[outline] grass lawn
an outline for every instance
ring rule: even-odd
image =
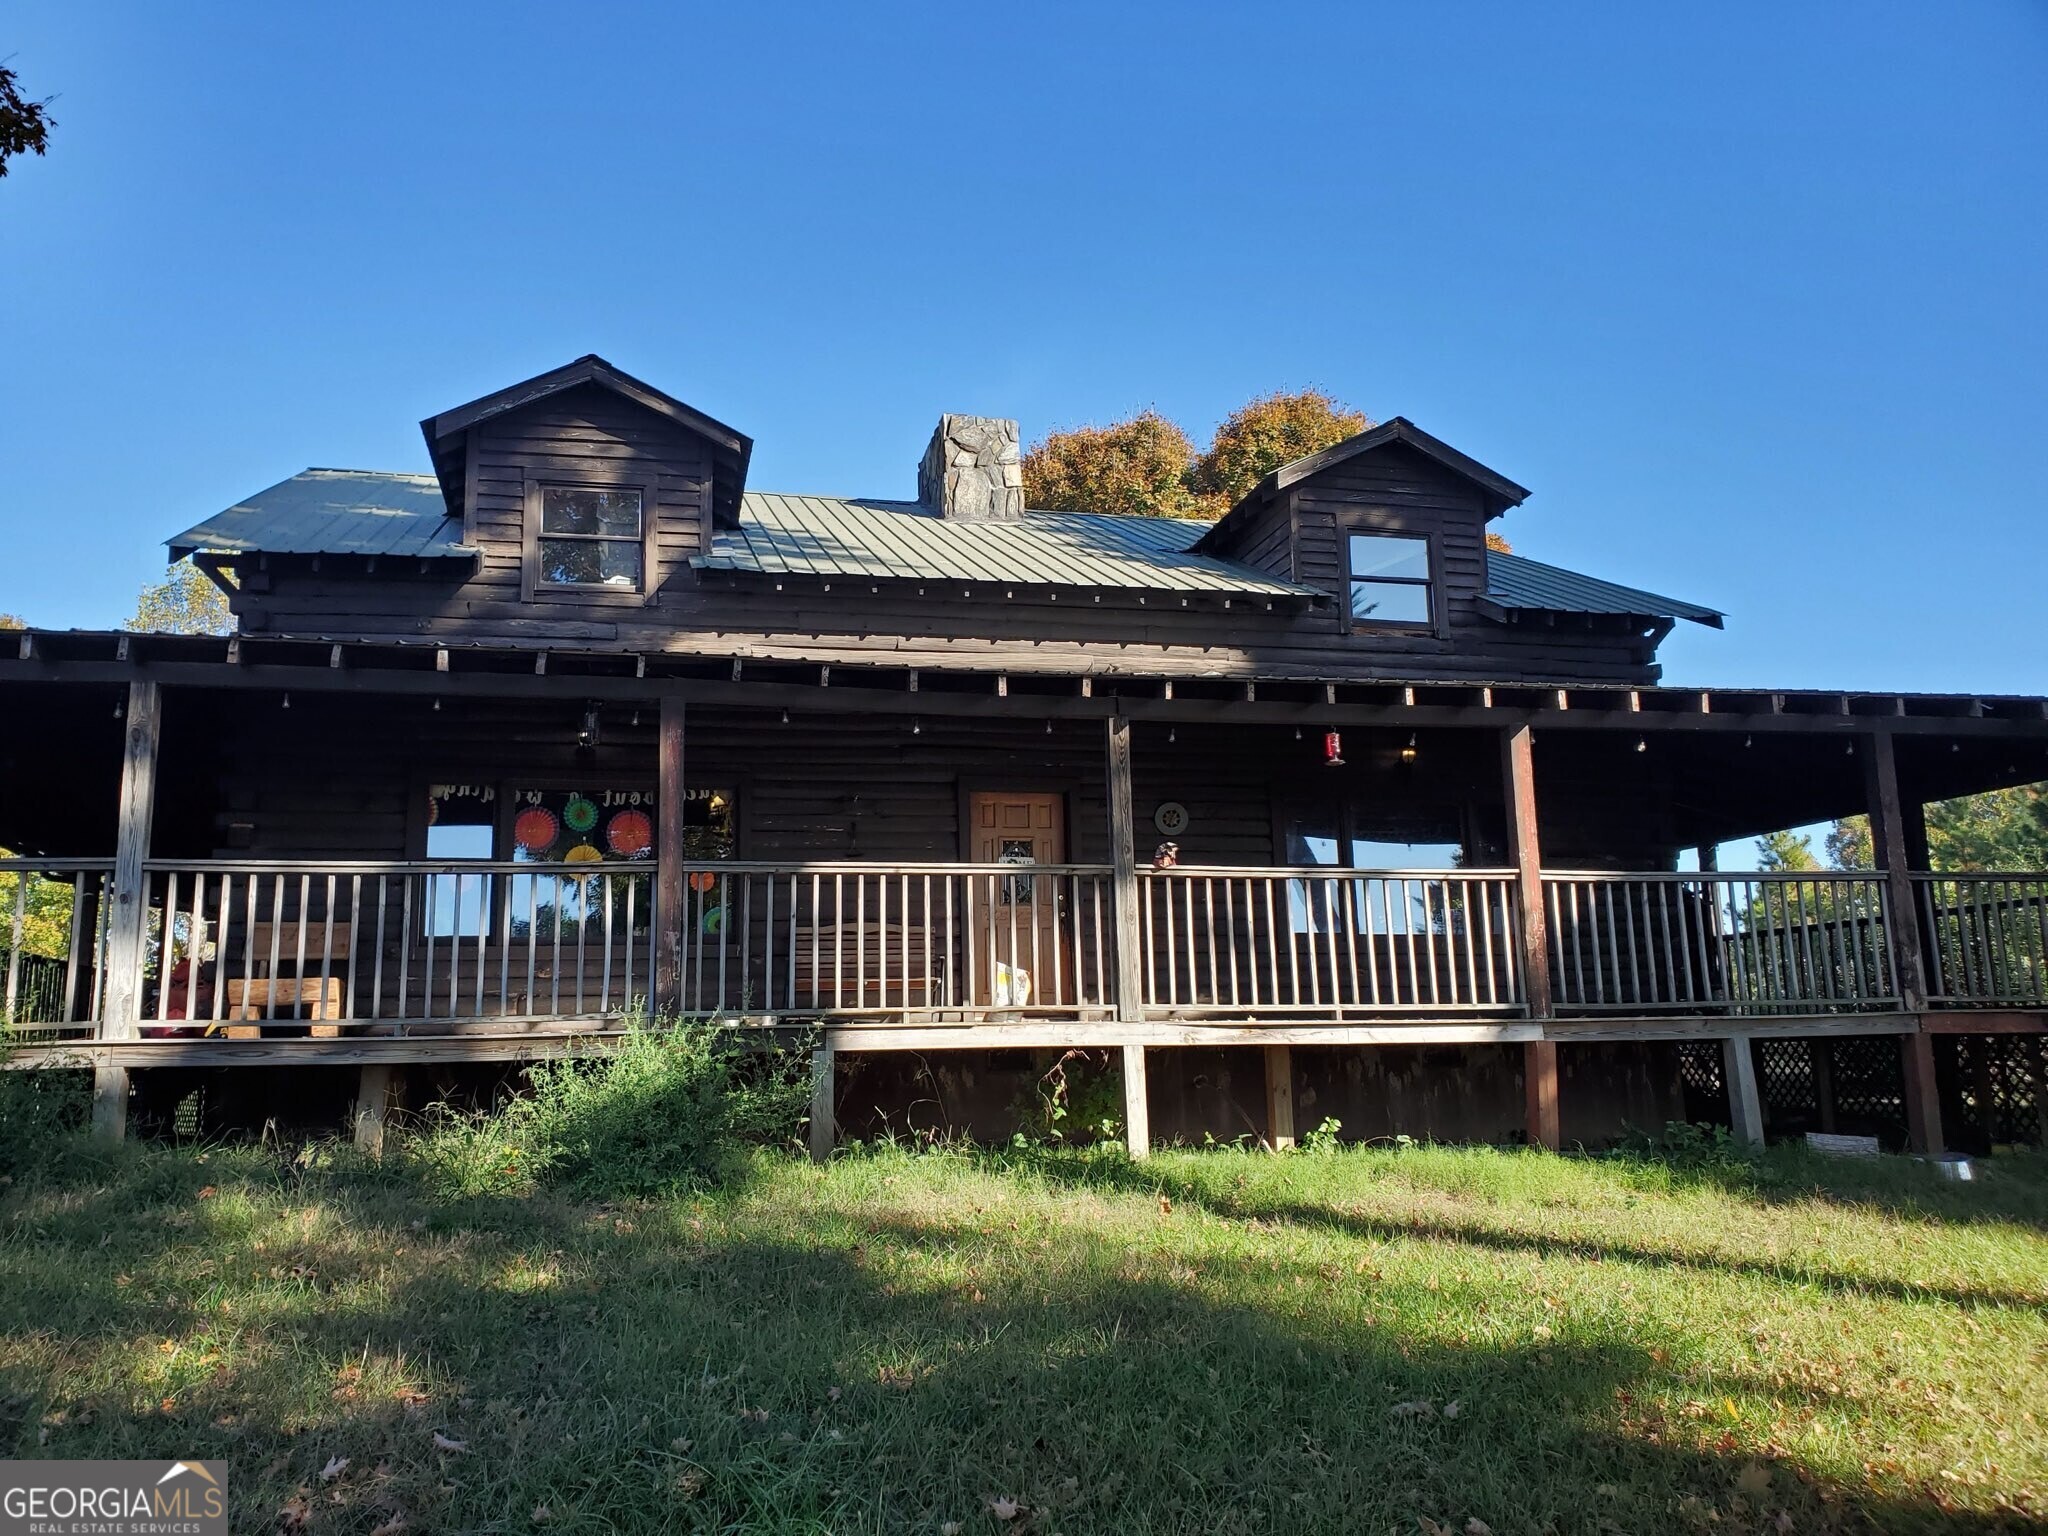
[[[557,1199],[437,1201],[402,1170],[226,1149],[95,1152],[80,1145],[50,1174],[21,1174],[0,1193],[0,1410],[11,1456],[225,1457],[238,1530],[386,1531],[1460,1532],[2037,1531],[2048,1509],[2048,1163],[2005,1159],[1975,1185],[1942,1184],[1918,1164],[1830,1164],[1783,1152],[1755,1171],[1434,1147],[1287,1156],[1187,1151],[1135,1166],[1111,1155],[855,1151],[823,1169],[765,1154],[730,1192],[622,1207]]]

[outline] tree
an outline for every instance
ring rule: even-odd
[[[1103,427],[1088,426],[1051,434],[1029,447],[1023,463],[1027,505],[1043,509],[1120,515],[1210,517],[1187,487],[1187,475],[1196,455],[1183,429],[1150,409],[1132,418]]]
[[[42,157],[46,151],[49,130],[57,124],[47,111],[51,98],[38,101],[26,99],[20,94],[16,72],[4,64],[0,64],[0,178],[6,175],[10,158],[28,151]]]
[[[1803,872],[1816,870],[1822,867],[1812,848],[1810,837],[1787,830],[1770,833],[1757,839],[1758,869],[1767,872]]]
[[[139,594],[135,613],[122,627],[134,632],[225,635],[234,632],[235,620],[225,595],[205,574],[189,563],[176,564],[162,582],[146,585]]]
[[[1933,803],[1924,808],[1931,870],[1945,873],[1993,870],[2030,871],[2048,869],[2048,785],[2031,784]],[[1830,862],[1839,869],[1874,868],[1874,849],[1867,817],[1858,816],[1837,821],[1826,836]]]
[[[0,630],[21,630],[27,627],[25,621],[15,615],[0,612]]]
[[[1277,392],[1253,399],[1219,424],[1209,448],[1196,460],[1188,476],[1191,490],[1225,510],[1237,503],[1268,474],[1285,464],[1318,452],[1367,430],[1373,424],[1364,413],[1348,409],[1326,392],[1312,388],[1295,393]]]

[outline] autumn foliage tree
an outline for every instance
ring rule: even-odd
[[[1188,486],[1188,475],[1196,455],[1184,430],[1150,409],[1127,420],[1104,427],[1089,426],[1052,434],[1029,448],[1023,461],[1027,504],[1039,508],[1115,515],[1204,516]]]
[[[1364,413],[1348,409],[1326,392],[1312,388],[1295,393],[1277,392],[1254,399],[1227,417],[1216,430],[1209,449],[1196,460],[1189,474],[1190,489],[1223,511],[1236,504],[1269,473],[1287,463],[1318,452],[1367,430],[1373,424]]]
[[[201,571],[187,562],[174,566],[162,582],[146,585],[138,595],[136,613],[121,626],[133,632],[228,635],[235,630],[235,620],[224,593]]]
[[[1372,427],[1370,419],[1320,389],[1259,395],[1220,423],[1207,449],[1197,453],[1186,431],[1152,409],[1108,426],[1088,426],[1050,434],[1031,446],[1023,459],[1027,505],[1042,509],[1213,520],[1223,515],[1277,467],[1336,445]],[[1509,546],[1489,532],[1488,546],[1505,552]]]

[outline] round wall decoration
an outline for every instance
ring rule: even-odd
[[[559,825],[553,813],[543,807],[531,807],[520,812],[514,823],[514,839],[518,847],[531,854],[538,855],[554,844],[559,834]]]
[[[1190,817],[1185,805],[1176,801],[1162,802],[1156,809],[1153,820],[1156,829],[1164,835],[1175,836],[1185,832],[1190,822]]]
[[[597,848],[587,843],[580,843],[571,848],[564,856],[564,862],[578,864],[603,861],[603,855]]]
[[[653,830],[651,820],[644,811],[629,809],[614,814],[606,828],[606,840],[613,853],[628,859],[638,859],[648,854],[652,848]]]
[[[563,808],[563,819],[570,829],[580,833],[588,832],[595,827],[599,818],[599,811],[596,803],[581,795],[572,795]]]

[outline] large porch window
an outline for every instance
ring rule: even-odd
[[[1286,861],[1292,865],[1379,871],[1451,870],[1463,866],[1465,855],[1458,811],[1449,807],[1393,811],[1366,803],[1349,801],[1298,808],[1282,821]],[[1331,882],[1290,881],[1289,906],[1292,931],[1297,934],[1358,930],[1377,933],[1426,930],[1432,923],[1430,887],[1427,882],[1362,879],[1350,882],[1346,914],[1345,887]]]

